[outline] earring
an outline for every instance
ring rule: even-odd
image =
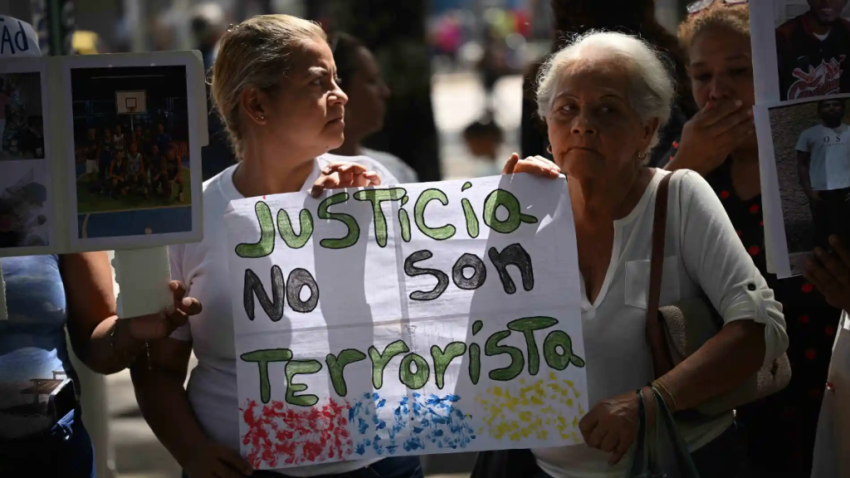
[[[645,152],[641,152],[637,155],[640,160],[645,160],[647,156],[647,153]]]
[[[257,117],[257,120],[262,121],[266,120],[265,119],[265,115],[261,114]]]
[[[549,154],[553,154],[552,148],[551,145],[548,145],[546,150]]]

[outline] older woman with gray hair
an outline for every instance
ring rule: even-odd
[[[567,176],[575,222],[582,293],[582,313],[589,396],[592,408],[578,424],[587,445],[533,450],[541,478],[623,477],[638,429],[640,392],[650,411],[655,403],[651,383],[673,412],[692,409],[733,389],[784,353],[788,343],[781,307],[739,240],[718,198],[700,175],[689,171],[674,172],[669,185],[666,240],[660,298],[661,307],[688,298],[706,297],[723,321],[723,328],[701,348],[662,377],[655,377],[652,357],[645,333],[653,236],[654,206],[659,185],[669,172],[646,167],[647,154],[657,142],[658,128],[668,120],[675,92],[674,83],[657,52],[639,38],[617,33],[593,32],[580,37],[551,57],[540,72],[538,92],[539,113],[546,121],[553,160]],[[702,478],[738,476],[742,464],[732,411],[698,421],[677,424]],[[552,177],[554,166],[540,158],[519,159],[515,154],[504,167],[505,174],[526,172]]]

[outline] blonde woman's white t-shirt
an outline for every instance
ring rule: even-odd
[[[670,183],[666,244],[660,304],[668,305],[682,299],[698,297],[703,291],[726,323],[739,320],[752,320],[765,325],[766,363],[770,363],[787,349],[788,341],[781,306],[742,244],[716,194],[701,176],[691,171],[677,172]],[[641,199],[628,216],[614,222],[615,235],[611,260],[602,288],[593,304],[588,300],[582,279],[582,316],[589,403],[591,407],[602,400],[633,392],[651,382],[654,376],[650,351],[645,338],[645,329],[656,188],[667,171],[658,170]],[[534,450],[538,465],[554,478],[622,478],[631,461],[629,454],[615,468],[607,465],[610,455],[583,445]],[[733,423],[733,413],[729,413],[695,427],[680,426],[680,432],[692,451],[705,445],[723,433]]]
[[[230,201],[244,198],[233,184],[233,174],[238,165],[234,165],[206,182],[203,187],[204,240],[199,243],[170,246],[169,251],[173,278],[186,284],[189,296],[197,298],[203,305],[203,312],[189,319],[189,324],[174,331],[172,338],[191,342],[198,364],[192,371],[187,390],[190,403],[202,428],[213,441],[236,450],[240,448],[240,441],[234,333],[231,301],[239,291],[233,291],[229,282],[227,240],[224,219],[225,210]],[[307,193],[327,163],[355,162],[379,173],[383,184],[398,184],[397,180],[380,164],[367,157],[344,157],[324,154],[315,160],[312,172],[300,190]],[[302,477],[343,473],[359,469],[380,460],[348,461],[285,469],[287,476]]]
[[[374,150],[366,148],[362,148],[362,154],[376,161],[386,168],[398,181],[399,184],[409,184],[419,182],[417,172],[401,159],[394,155],[386,152]]]

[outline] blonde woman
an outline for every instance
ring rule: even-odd
[[[423,475],[418,457],[338,462],[272,472],[253,472],[250,464],[240,457],[236,371],[231,302],[234,298],[228,284],[226,235],[222,217],[229,201],[240,198],[339,187],[367,187],[396,181],[382,166],[367,158],[344,158],[325,154],[343,144],[346,95],[339,87],[333,55],[321,28],[314,23],[284,15],[257,16],[230,29],[222,39],[212,78],[212,96],[240,162],[204,183],[204,211],[205,239],[200,243],[173,247],[170,252],[173,276],[183,278],[192,294],[204,304],[204,310],[166,340],[151,346],[152,370],[141,366],[132,373],[139,405],[153,431],[191,478],[255,476],[292,477],[341,476],[347,478],[418,478]],[[191,352],[199,359],[187,387],[183,388]]]

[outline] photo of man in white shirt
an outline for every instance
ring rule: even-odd
[[[815,245],[829,250],[828,236],[835,233],[845,240],[850,240],[850,125],[844,122],[846,104],[844,99],[830,99],[818,102],[818,114],[822,123],[803,131],[797,144],[798,169],[803,190],[810,201],[814,225]]]

